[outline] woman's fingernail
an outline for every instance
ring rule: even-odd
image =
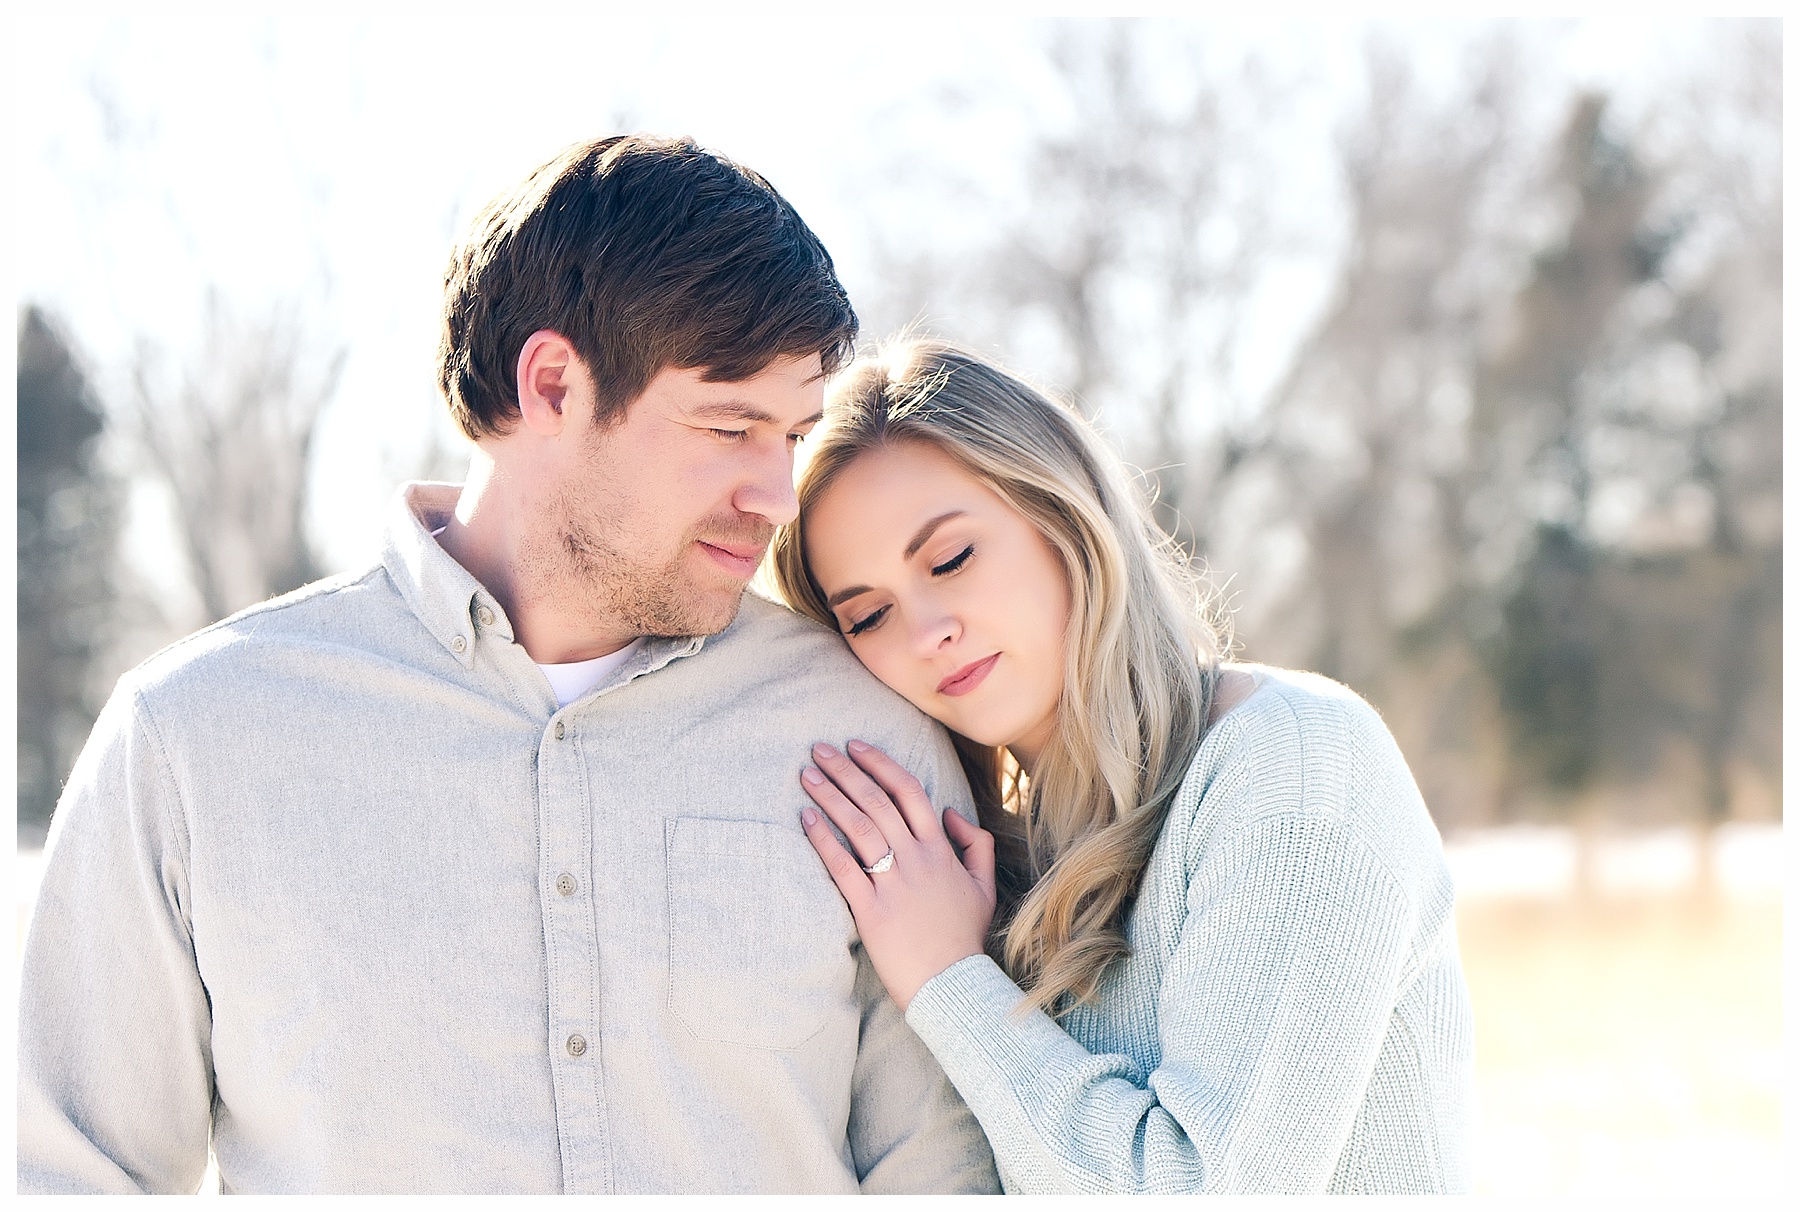
[[[817,814],[810,808],[803,808],[800,813],[803,826],[808,827],[813,826],[817,822],[818,818]]]
[[[817,770],[809,767],[803,770],[801,776],[804,782],[815,786],[822,785],[825,781],[825,777]]]
[[[859,740],[852,739],[847,742],[847,748],[853,752],[862,752],[870,749],[872,747]]]
[[[821,742],[813,745],[813,752],[817,755],[828,757],[836,756],[836,750],[828,744]]]

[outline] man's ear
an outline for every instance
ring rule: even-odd
[[[571,343],[557,332],[547,329],[534,332],[524,342],[517,363],[517,390],[522,422],[527,429],[546,437],[559,435],[568,417],[568,410],[578,402],[571,393],[578,393],[586,378],[585,369]]]

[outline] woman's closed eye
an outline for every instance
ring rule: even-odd
[[[966,563],[973,553],[973,544],[968,544],[958,554],[941,564],[933,566],[931,571],[934,576],[941,576],[948,575],[957,571]]]
[[[874,611],[852,624],[846,629],[845,634],[852,637],[861,635],[878,625],[881,620],[889,610],[889,606],[883,606]]]

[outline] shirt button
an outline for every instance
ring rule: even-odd
[[[458,635],[452,638],[451,645],[453,651],[458,654],[465,653],[467,646],[467,642],[464,636]]]
[[[555,882],[555,887],[560,894],[565,897],[573,895],[577,888],[577,882],[571,874],[564,872],[558,876]]]
[[[495,619],[493,611],[483,604],[477,611],[477,620],[483,626],[493,626]]]
[[[587,1042],[581,1034],[573,1034],[568,1038],[566,1046],[570,1056],[579,1057],[585,1054],[588,1046]]]
[[[555,722],[553,729],[553,736],[559,741],[564,739],[565,735],[565,723],[561,719]]]

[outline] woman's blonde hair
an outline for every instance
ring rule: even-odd
[[[952,734],[976,798],[981,825],[996,836],[1001,896],[990,950],[1039,1007],[1060,1014],[1093,996],[1108,965],[1130,952],[1123,926],[1162,826],[1208,721],[1226,643],[1204,587],[1097,434],[1080,417],[989,362],[943,341],[909,340],[857,361],[834,383],[827,415],[797,487],[801,515],[773,541],[773,571],[777,587],[792,608],[836,629],[836,621],[806,563],[806,514],[844,469],[865,451],[910,442],[945,453],[1035,525],[1059,557],[1072,591],[1064,680],[1053,732],[1027,781],[1004,752]]]

